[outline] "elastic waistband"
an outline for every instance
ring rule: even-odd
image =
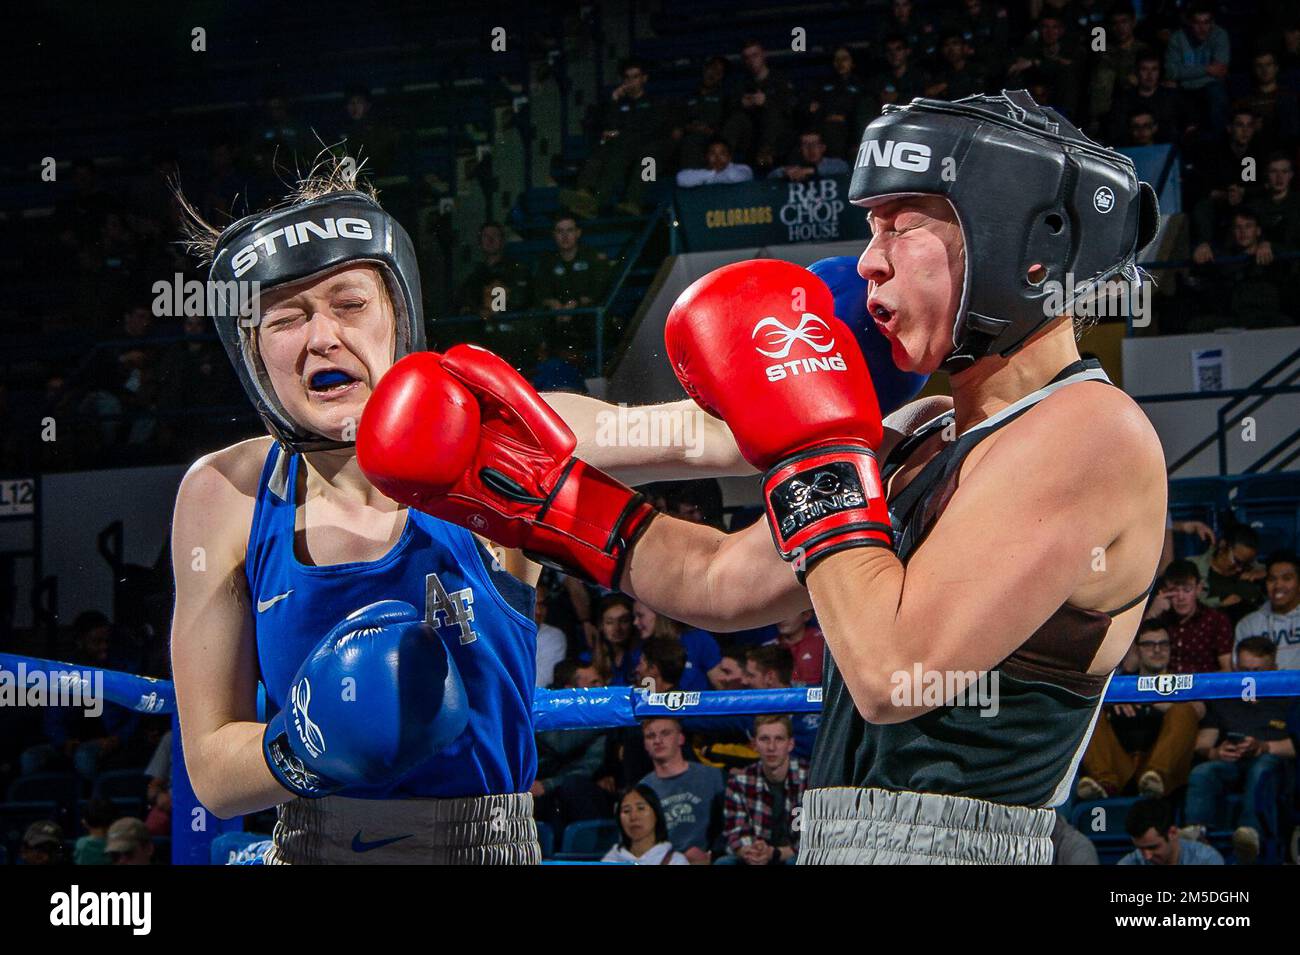
[[[1050,838],[1054,822],[1053,810],[1003,805],[967,797],[865,788],[840,787],[807,790],[802,801],[799,864],[1050,864],[1054,855]]]
[[[265,860],[269,864],[540,864],[541,856],[530,793],[518,793],[447,799],[364,800],[335,796],[314,800],[296,799],[279,806],[272,847]]]

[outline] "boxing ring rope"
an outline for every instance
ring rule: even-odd
[[[243,818],[221,820],[201,806],[193,792],[184,764],[172,681],[44,659],[0,653],[0,681],[12,671],[16,693],[22,693],[35,674],[51,687],[79,680],[84,699],[95,693],[101,699],[145,715],[170,714],[172,723],[172,860],[174,864],[209,865],[212,840],[223,833],[242,831]],[[678,718],[820,712],[821,687],[777,689],[649,693],[630,686],[551,691],[536,689],[533,702],[535,730],[608,729],[635,725],[646,718],[667,716]],[[1104,703],[1142,703],[1283,696],[1300,696],[1299,670],[1112,677]],[[88,684],[86,673],[103,680],[100,689]],[[263,707],[263,695],[259,690],[259,716]]]

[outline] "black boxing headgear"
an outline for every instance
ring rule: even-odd
[[[349,447],[352,443],[327,438],[303,428],[289,416],[277,397],[255,348],[255,331],[260,317],[250,312],[250,303],[257,300],[241,290],[255,287],[260,292],[300,282],[347,264],[373,264],[380,268],[395,311],[396,337],[394,361],[425,347],[418,262],[409,235],[373,198],[359,191],[336,192],[270,212],[254,214],[229,225],[219,236],[209,275],[209,304],[219,335],[243,385],[274,438],[296,452]]]
[[[866,208],[900,197],[927,195],[945,196],[954,207],[965,242],[965,278],[961,303],[954,318],[953,349],[941,367],[948,372],[963,370],[985,355],[1010,355],[1043,325],[1111,280],[1140,283],[1135,256],[1153,239],[1159,220],[1157,197],[1149,184],[1139,181],[1130,158],[1094,143],[1053,109],[1040,107],[1025,90],[971,96],[954,102],[918,98],[904,106],[890,106],[865,129],[850,183],[849,201]]]

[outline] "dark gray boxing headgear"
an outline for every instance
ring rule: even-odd
[[[941,367],[950,372],[962,370],[988,354],[1008,355],[1017,350],[1036,330],[1111,279],[1140,283],[1135,256],[1153,239],[1159,222],[1158,203],[1150,184],[1138,181],[1132,160],[1093,142],[1053,109],[1040,107],[1025,90],[969,97],[953,102],[917,98],[905,106],[890,106],[865,129],[850,184],[849,201],[866,208],[903,196],[942,195],[953,204],[965,242],[965,282],[953,329],[953,349]],[[1047,299],[1054,294],[1064,299],[1060,308],[1050,308]]]
[[[233,292],[255,281],[261,292],[308,279],[344,265],[369,264],[379,266],[395,310],[396,338],[394,361],[425,347],[419,272],[413,245],[406,231],[369,196],[359,191],[336,192],[278,210],[250,215],[228,226],[220,235],[209,274],[209,305],[218,333],[244,387],[274,438],[296,452],[350,447],[352,443],[330,439],[305,429],[288,415],[278,399],[253,344],[259,316],[248,314],[248,296]]]

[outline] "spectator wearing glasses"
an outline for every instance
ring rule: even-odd
[[[1083,774],[1077,783],[1076,794],[1082,800],[1107,798],[1125,793],[1134,780],[1139,795],[1158,798],[1183,786],[1188,778],[1203,705],[1195,702],[1160,702],[1143,704],[1123,703],[1104,706],[1082,761]],[[1139,676],[1153,676],[1168,672],[1171,643],[1167,621],[1164,617],[1143,620],[1135,641]]]
[[[1258,535],[1250,526],[1236,525],[1220,539],[1191,561],[1197,568],[1205,585],[1201,600],[1206,606],[1218,609],[1227,614],[1234,623],[1262,604],[1263,594],[1260,584],[1266,574],[1264,568],[1257,563]]]
[[[1128,139],[1126,145],[1130,147],[1143,147],[1157,144],[1158,123],[1154,114],[1149,111],[1140,111],[1130,115],[1129,122]]]
[[[693,188],[710,185],[724,185],[752,181],[754,171],[747,165],[733,162],[729,144],[721,138],[714,138],[707,145],[702,168],[683,168],[677,173],[676,180],[679,188]]]

